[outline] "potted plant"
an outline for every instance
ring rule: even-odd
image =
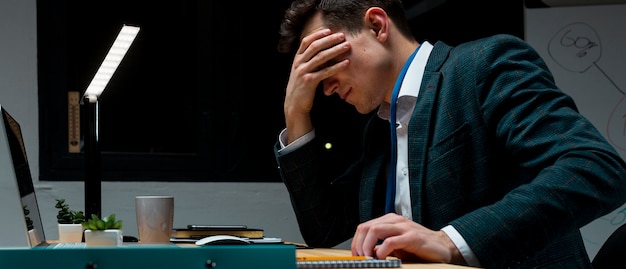
[[[86,245],[89,246],[116,246],[121,245],[123,241],[122,228],[122,220],[117,220],[115,214],[112,214],[107,217],[99,218],[96,214],[92,214],[90,219],[82,223],[83,228],[85,229],[84,233]]]
[[[65,199],[56,199],[56,203],[54,207],[58,209],[57,220],[58,224],[59,242],[81,242],[83,234],[83,228],[82,224],[85,220],[84,212],[80,211],[75,211],[70,209],[68,204],[65,201]]]

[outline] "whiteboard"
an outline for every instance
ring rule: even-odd
[[[626,156],[626,2],[597,5],[589,5],[589,1],[583,5],[573,5],[564,0],[562,5],[537,8],[529,7],[527,0],[524,9],[525,39],[535,48],[544,59],[555,77],[558,86],[573,97],[581,113],[591,121],[617,150],[623,159]],[[613,212],[594,221],[581,229],[586,249],[592,260],[608,236],[620,225],[626,222],[626,204]]]

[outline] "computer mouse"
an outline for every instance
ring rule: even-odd
[[[200,239],[195,242],[195,244],[199,246],[206,245],[243,245],[250,244],[250,242],[245,238],[229,235],[214,235],[206,237]]]

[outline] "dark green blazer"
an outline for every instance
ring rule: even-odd
[[[590,263],[579,231],[581,227],[621,206],[626,200],[626,165],[614,149],[588,120],[579,114],[573,100],[558,89],[548,68],[535,51],[521,39],[507,35],[499,35],[451,47],[439,41],[435,44],[427,64],[416,106],[409,125],[409,167],[413,221],[435,230],[451,224],[459,231],[485,268],[590,268]],[[389,159],[389,123],[374,116],[364,130],[362,156],[341,175],[330,175],[332,164],[317,139],[293,152],[282,155],[275,151],[280,173],[288,190],[304,241],[313,247],[331,247],[351,238],[358,223],[380,216],[384,209],[386,167]]]

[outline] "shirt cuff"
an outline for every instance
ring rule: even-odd
[[[309,142],[312,141],[315,136],[315,131],[314,129],[308,133],[307,133],[289,144],[287,144],[287,139],[286,128],[280,132],[279,137],[279,142],[281,147],[282,148],[277,151],[280,155],[286,154],[295,150]]]
[[[464,239],[453,226],[447,225],[440,230],[446,233],[456,246],[461,253],[467,264],[474,267],[480,267],[480,263],[475,255]]]

